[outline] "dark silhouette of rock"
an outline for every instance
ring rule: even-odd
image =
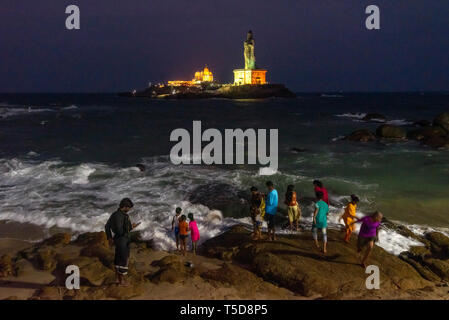
[[[145,165],[141,164],[136,164],[136,166],[141,172],[145,172],[146,170],[146,169]]]
[[[376,136],[370,131],[365,129],[361,129],[353,132],[344,138],[344,139],[349,141],[366,142],[374,141],[376,140]]]
[[[448,135],[449,133],[449,112],[445,112],[436,116],[433,122],[435,126],[439,126],[443,128],[446,132]]]
[[[406,131],[402,128],[398,126],[385,124],[380,126],[376,129],[376,136],[380,138],[387,139],[405,139],[406,137]]]
[[[432,138],[438,137],[445,136],[445,130],[438,126],[429,126],[427,127],[423,127],[419,129],[408,132],[407,135],[408,138],[416,140],[421,141]]]
[[[425,144],[433,148],[439,149],[442,148],[449,148],[449,137],[434,136],[436,137],[431,137],[424,140],[424,144]]]

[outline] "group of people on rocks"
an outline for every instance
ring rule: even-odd
[[[116,271],[117,284],[121,286],[128,286],[124,276],[128,273],[128,263],[130,251],[130,232],[141,223],[132,223],[128,213],[134,206],[130,198],[125,198],[120,201],[119,207],[110,217],[105,226],[106,235],[111,245],[115,244],[115,254],[114,263]],[[359,199],[356,195],[351,195],[351,199],[340,218],[345,224],[343,241],[350,243],[351,234],[355,231],[355,223],[361,223],[357,244],[357,250],[361,265],[366,268],[367,260],[378,238],[379,229],[383,215],[377,211],[370,215],[360,218],[355,215]],[[251,187],[250,214],[254,229],[251,237],[255,240],[261,240],[263,220],[267,222],[267,241],[276,241],[275,229],[279,198],[276,190],[272,181],[266,181],[267,193],[260,192],[255,186]],[[322,182],[318,180],[313,181],[315,196],[312,229],[312,235],[316,248],[327,254],[327,217],[329,213],[329,200],[328,193]],[[177,250],[185,257],[187,249],[187,240],[190,232],[193,255],[196,255],[198,242],[200,238],[198,227],[193,214],[184,215],[181,208],[177,207],[171,222],[171,232],[174,232]],[[294,185],[287,185],[284,202],[287,208],[287,214],[289,222],[289,229],[294,232],[299,230],[302,213]],[[318,242],[318,231],[322,232],[323,248]]]
[[[360,218],[356,217],[356,209],[359,202],[359,198],[354,193],[339,220],[343,220],[345,226],[343,241],[349,244],[351,236],[355,229],[355,223],[361,223],[357,244],[357,250],[360,260],[361,266],[366,267],[367,260],[378,238],[379,228],[383,217],[382,213],[377,211],[370,215]],[[275,220],[278,204],[278,193],[271,181],[267,181],[266,186],[269,192],[265,193],[259,192],[257,188],[253,186],[251,188],[250,214],[254,229],[252,236],[254,240],[259,240],[262,238],[261,231],[263,220],[267,220],[267,240],[272,241],[276,240],[275,229]],[[324,253],[327,253],[327,219],[329,212],[329,198],[328,193],[322,182],[314,179],[313,183],[316,201],[315,199],[312,228],[312,236],[316,247]],[[302,214],[297,195],[294,185],[288,185],[284,202],[287,208],[287,214],[289,222],[289,229],[292,231],[298,231]],[[321,248],[318,238],[318,232],[322,233],[323,245]]]

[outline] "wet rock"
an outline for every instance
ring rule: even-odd
[[[249,214],[249,201],[250,194],[249,190],[246,192],[226,183],[211,183],[209,184],[201,185],[195,188],[189,195],[187,200],[194,204],[201,204],[213,209],[217,209],[223,212],[225,216],[231,214],[241,216],[245,216]]]
[[[425,234],[426,239],[430,241],[433,254],[437,257],[444,259],[449,259],[449,237],[448,237],[441,233],[437,232],[431,232]]]
[[[429,281],[436,282],[437,282],[441,280],[439,276],[438,276],[434,273],[426,266],[415,260],[413,257],[411,258],[406,255],[401,254],[400,257],[402,259],[409,264],[425,279]]]
[[[3,277],[9,276],[14,274],[14,266],[11,255],[5,254],[0,259],[0,278]]]
[[[52,246],[56,246],[67,245],[70,243],[71,239],[71,235],[68,233],[58,233],[43,241],[42,245]]]
[[[370,131],[365,129],[361,129],[353,132],[344,138],[346,140],[350,141],[365,142],[374,141],[376,140],[376,136]]]
[[[425,264],[437,275],[441,277],[443,279],[447,281],[449,280],[449,262],[443,260],[435,259],[432,258],[430,259],[425,260]]]
[[[407,133],[407,137],[414,140],[423,141],[427,139],[444,136],[445,135],[445,131],[441,127],[435,126],[429,126],[414,130],[413,130]]]
[[[449,133],[449,112],[445,112],[440,114],[435,117],[433,122],[435,126],[439,126],[443,128],[446,132],[448,135]]]
[[[145,165],[141,164],[136,164],[136,166],[141,172],[145,172],[146,168]]]
[[[411,257],[415,260],[422,261],[427,258],[431,257],[432,254],[431,253],[430,249],[424,246],[412,246],[409,250],[408,252],[410,257]]]
[[[385,124],[378,127],[376,131],[376,136],[380,138],[389,139],[405,139],[406,137],[406,131],[400,127],[398,126]]]
[[[94,232],[86,233],[79,235],[77,239],[73,242],[74,244],[84,246],[101,245],[105,247],[109,247],[109,243],[105,232],[101,231],[102,232]]]
[[[387,120],[386,116],[383,115],[378,113],[370,113],[361,119],[365,121],[376,122],[385,122]]]

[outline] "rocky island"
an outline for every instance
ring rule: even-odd
[[[282,84],[269,84],[266,79],[267,70],[256,67],[255,48],[255,42],[252,31],[249,31],[244,42],[244,57],[245,65],[244,69],[234,69],[234,83],[230,84],[221,84],[215,81],[212,73],[207,66],[201,71],[197,71],[192,80],[171,80],[163,84],[151,84],[145,89],[119,93],[119,96],[130,97],[140,97],[170,99],[204,99],[213,98],[236,99],[261,99],[273,97],[292,98],[297,96]]]

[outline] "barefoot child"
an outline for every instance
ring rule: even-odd
[[[190,227],[188,227],[191,233],[192,247],[193,254],[196,255],[197,245],[198,240],[199,242],[200,236],[196,221],[195,222],[194,217],[192,213],[189,213],[188,215],[189,221],[190,219],[189,226]]]
[[[345,233],[344,242],[349,243],[351,235],[355,228],[354,224],[352,223],[355,221],[356,215],[356,210],[359,199],[355,194],[351,195],[351,202],[347,205],[343,214],[340,218],[340,220],[342,219],[345,225]]]
[[[314,213],[313,218],[312,232],[316,247],[320,249],[318,241],[318,234],[317,236],[318,229],[321,229],[323,236],[323,253],[327,253],[327,217],[329,210],[327,203],[323,199],[323,192],[320,191],[316,192],[317,201],[315,205],[315,209]]]
[[[182,209],[179,207],[177,207],[175,211],[175,215],[172,220],[172,226],[171,230],[172,232],[174,231],[176,242],[176,247],[179,252],[179,220]]]
[[[379,230],[383,216],[381,212],[376,211],[372,215],[364,217],[360,219],[356,218],[357,221],[352,223],[362,222],[362,224],[359,233],[357,247],[357,251],[361,260],[361,264],[363,268],[367,268],[366,267],[367,260],[374,246],[374,243],[378,241],[378,236]],[[363,249],[366,249],[363,256]]]
[[[290,224],[290,231],[293,231],[293,223],[295,223],[295,230],[298,231],[299,220],[300,220],[301,215],[301,211],[299,205],[297,201],[297,194],[295,190],[294,189],[294,185],[288,185],[284,203],[285,203],[287,207],[288,217]]]
[[[186,220],[186,216],[184,215],[183,214],[179,220],[179,234],[181,251],[182,255],[186,256],[186,242],[188,235],[189,231],[189,227],[187,222]]]

